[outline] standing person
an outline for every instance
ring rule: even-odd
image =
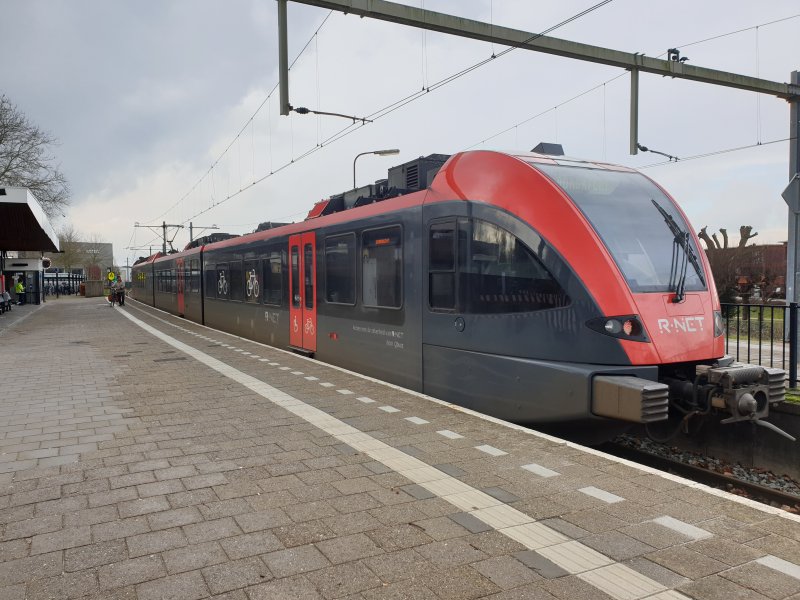
[[[23,282],[23,278],[20,276],[15,287],[15,291],[17,298],[17,304],[21,305],[25,303],[25,286]]]
[[[117,300],[120,306],[124,305],[125,290],[125,286],[120,277],[118,277],[114,285],[117,296]]]

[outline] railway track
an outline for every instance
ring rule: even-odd
[[[609,454],[660,470],[676,474],[696,482],[720,489],[775,507],[782,508],[791,512],[800,512],[800,496],[762,485],[740,479],[731,475],[688,464],[678,460],[654,454],[612,441],[603,444],[597,448]]]

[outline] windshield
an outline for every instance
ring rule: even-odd
[[[670,216],[681,230],[688,232],[689,226],[673,203],[656,185],[639,173],[615,171],[537,163],[532,165],[550,177],[573,200],[593,226],[614,258],[633,292],[664,292],[675,291],[675,262],[685,259],[682,244],[677,257],[673,250],[676,238],[664,213]],[[685,291],[706,290],[699,259],[690,260],[685,279]],[[695,257],[701,256],[693,238],[689,236],[688,244]]]

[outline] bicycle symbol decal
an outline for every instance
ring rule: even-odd
[[[223,296],[227,296],[228,292],[228,283],[225,276],[225,271],[220,271],[218,282],[218,294]]]
[[[246,292],[248,298],[252,296],[254,298],[258,298],[260,291],[259,283],[257,278],[255,269],[253,269],[248,272],[247,290]]]
[[[311,318],[308,318],[304,326],[304,333],[307,335],[314,335],[315,332],[314,325]]]

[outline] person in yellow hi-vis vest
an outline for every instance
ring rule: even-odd
[[[25,286],[22,278],[19,278],[15,287],[15,291],[17,298],[17,304],[25,304]]]

